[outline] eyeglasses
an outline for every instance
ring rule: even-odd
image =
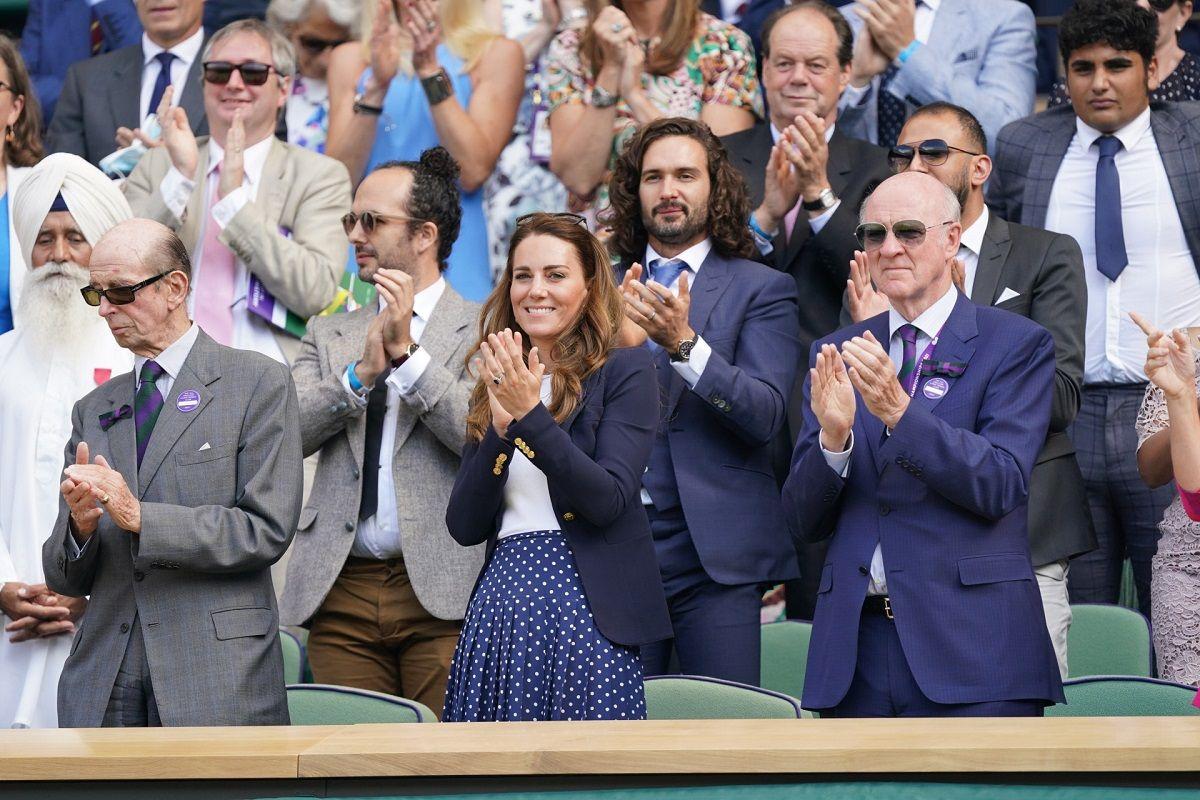
[[[365,233],[369,235],[373,233],[377,225],[388,222],[405,220],[409,221],[428,222],[428,220],[404,215],[385,215],[370,211],[365,211],[360,214],[350,212],[342,216],[341,221],[345,232],[348,237],[353,231],[356,225],[360,222]]]
[[[300,35],[297,39],[300,46],[312,56],[318,56],[327,50],[337,47],[349,41],[348,39],[342,39],[328,40],[313,36],[307,35]]]
[[[539,212],[526,213],[515,220],[515,226],[520,226],[533,220],[534,218],[545,217],[570,221],[585,227],[587,226],[587,218],[581,215],[570,212]]]
[[[919,153],[923,161],[927,164],[935,166],[945,163],[952,151],[977,156],[982,154],[950,145],[942,139],[929,139],[918,143],[915,147],[909,144],[898,144],[891,147],[888,157],[889,164],[894,172],[900,172],[908,168],[915,155]]]
[[[228,83],[234,71],[239,73],[243,82],[249,86],[262,86],[267,82],[269,75],[275,68],[270,65],[252,61],[236,64],[226,61],[209,61],[203,63],[204,78],[206,82],[218,85],[224,85]]]
[[[106,289],[98,289],[89,285],[80,290],[84,300],[89,306],[96,307],[100,305],[102,297],[114,305],[124,305],[132,303],[135,299],[136,292],[158,281],[175,270],[169,270],[133,285],[113,287]]]
[[[890,230],[902,247],[917,247],[925,240],[927,231],[954,223],[954,219],[932,226],[927,226],[919,220],[902,220],[894,223]],[[862,223],[856,228],[855,235],[862,248],[866,251],[872,251],[880,249],[886,240],[889,229],[884,223]]]

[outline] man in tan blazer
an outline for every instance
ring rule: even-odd
[[[447,503],[459,467],[469,395],[475,383],[465,365],[475,343],[479,306],[460,297],[442,275],[461,221],[457,165],[442,147],[426,151],[419,162],[393,162],[379,166],[360,186],[346,224],[362,279],[378,287],[379,300],[353,312],[314,319],[292,371],[301,402],[301,433],[305,455],[319,453],[315,485],[301,516],[288,568],[281,608],[285,624],[310,626],[308,657],[317,681],[381,691],[419,700],[440,715],[450,665],[470,593],[483,563],[483,547],[463,548],[450,538],[445,521]]]
[[[258,351],[286,363],[296,357],[305,322],[333,300],[345,261],[345,243],[339,219],[350,207],[350,180],[341,162],[274,139],[275,121],[289,94],[295,59],[290,42],[257,20],[241,20],[215,32],[204,49],[204,102],[212,137],[194,137],[183,108],[170,106],[170,88],[159,107],[163,143],[146,154],[123,187],[135,215],[158,220],[177,232],[192,256],[195,272],[190,308],[196,322],[220,344]]]

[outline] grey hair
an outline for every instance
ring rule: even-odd
[[[292,76],[296,69],[295,51],[289,40],[279,32],[257,18],[247,18],[230,23],[213,34],[205,46],[201,59],[202,63],[210,60],[211,53],[219,43],[237,34],[246,33],[257,35],[270,46],[274,69],[281,78]]]
[[[939,218],[935,224],[942,223],[949,221],[961,222],[961,205],[956,195],[949,187],[933,178],[937,186],[938,195],[937,199],[940,209]],[[860,225],[866,222],[866,209],[870,198],[869,194],[863,201],[860,207],[859,218]]]
[[[270,25],[286,35],[290,27],[306,19],[318,5],[322,6],[333,22],[347,29],[352,37],[356,39],[361,36],[362,0],[270,0],[266,13],[266,20]]]

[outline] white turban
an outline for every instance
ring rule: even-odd
[[[38,234],[56,198],[60,193],[79,229],[93,247],[104,234],[117,224],[133,217],[130,206],[116,184],[97,168],[78,156],[65,153],[55,153],[47,156],[27,173],[13,196],[11,213],[14,228],[25,264],[32,268],[31,254]]]

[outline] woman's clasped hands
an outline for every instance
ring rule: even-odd
[[[521,419],[541,402],[541,386],[546,367],[540,360],[537,346],[530,349],[527,363],[523,354],[521,334],[507,328],[497,333],[490,334],[480,346],[480,354],[482,361],[481,377],[487,389],[494,428],[501,437],[505,437],[509,424],[515,419]]]

